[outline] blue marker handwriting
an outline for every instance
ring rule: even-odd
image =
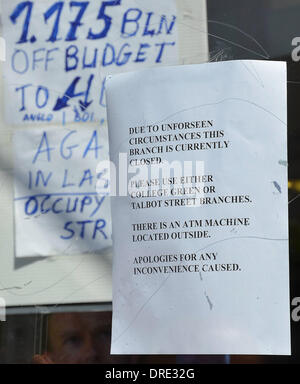
[[[104,96],[105,90],[105,80],[98,77],[102,69],[112,67],[121,68],[132,65],[138,66],[142,64],[152,65],[164,63],[165,59],[176,46],[176,14],[159,14],[151,9],[144,10],[137,7],[135,2],[127,2],[123,0],[97,1],[49,1],[38,4],[33,1],[14,2],[9,14],[7,23],[14,28],[15,42],[9,59],[12,73],[20,78],[15,89],[17,110],[23,122],[43,122],[48,123],[54,121],[79,122],[94,122],[100,117],[95,115],[95,111],[105,108]],[[69,75],[59,89],[52,90],[52,75],[58,76]],[[101,112],[105,117],[105,111]]]

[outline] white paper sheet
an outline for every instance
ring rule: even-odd
[[[107,197],[108,179],[108,169],[97,165],[102,161],[108,160],[108,146],[103,129],[99,130],[87,128],[83,130],[72,130],[61,128],[48,129],[44,131],[39,129],[22,131],[16,131],[14,136],[15,154],[15,248],[17,257],[34,256],[46,256],[97,251],[111,246],[111,225],[110,204]]]
[[[167,64],[178,64],[176,0],[159,1],[130,0],[70,2],[60,2],[53,0],[26,2],[19,0],[4,0],[3,13],[4,34],[7,48],[7,60],[4,67],[5,85],[6,117],[7,122],[12,124],[29,123],[33,124],[55,122],[81,123],[105,120],[105,73],[122,72],[148,66]]]
[[[286,64],[278,62],[250,61],[237,61],[155,69],[113,76],[108,80],[107,94],[111,160],[118,165],[119,152],[123,153],[121,175],[124,180],[124,159],[126,155],[130,165],[128,178],[129,195],[112,198],[113,239],[114,243],[113,276],[113,311],[112,354],[290,354],[287,167],[287,123]],[[161,161],[177,161],[177,165],[186,165],[183,180],[178,170],[162,180],[159,175],[153,177]],[[132,166],[144,159],[154,159],[150,175]],[[150,180],[152,188],[146,187]],[[191,181],[190,175],[198,178]]]
[[[55,310],[57,304],[108,302],[112,301],[111,262],[111,249],[91,254],[65,255],[61,254],[53,257],[16,259],[15,255],[13,169],[12,162],[14,156],[13,149],[13,127],[4,122],[4,105],[8,99],[4,97],[4,82],[2,69],[5,65],[0,65],[0,71],[1,77],[0,86],[3,96],[0,130],[0,151],[2,155],[0,166],[1,197],[0,206],[1,217],[6,217],[0,223],[0,274],[1,296],[5,299],[7,307],[27,306],[25,310],[31,311],[29,306],[55,304],[51,310]],[[187,64],[198,63],[208,60],[206,1],[202,0],[177,0],[177,42],[174,54],[179,55],[178,62]],[[2,11],[13,4],[10,0],[2,0]],[[49,21],[49,35],[54,21],[55,16]],[[68,11],[66,17],[60,19],[69,25]],[[15,109],[16,98],[11,103],[11,109]],[[75,123],[67,128],[77,129],[77,124]],[[98,128],[98,123],[88,124],[94,128]],[[113,16],[112,8],[107,8],[109,14]],[[25,12],[21,17],[19,23],[23,23]],[[165,7],[166,1],[162,1],[160,7]],[[5,22],[3,13],[1,13],[1,22]],[[107,69],[112,70],[116,68],[108,65]],[[43,121],[38,126],[43,129]],[[35,1],[39,6],[42,0]],[[80,124],[79,129],[86,127]],[[194,33],[200,29],[202,33]],[[23,128],[28,130],[28,125]],[[144,0],[149,4],[149,0]]]

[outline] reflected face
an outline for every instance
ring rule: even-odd
[[[48,342],[49,356],[54,363],[75,364],[119,363],[127,363],[129,359],[122,357],[110,355],[111,331],[111,312],[103,312],[99,313],[77,313],[55,314],[50,316],[48,324]]]

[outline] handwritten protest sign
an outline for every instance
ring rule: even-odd
[[[108,187],[107,168],[96,168],[99,162],[108,158],[108,152],[107,141],[101,137],[99,131],[88,128],[79,131],[56,128],[43,131],[38,129],[22,131],[16,131],[14,137],[15,159],[15,224],[16,256],[22,257],[29,256],[44,256],[85,252],[90,252],[111,246],[111,231],[110,208],[106,193]],[[96,193],[96,186],[100,187],[100,193]]]
[[[105,88],[105,74],[109,73],[136,69],[146,66],[165,64],[176,64],[178,60],[176,10],[175,0],[162,1],[158,0],[146,1],[142,0],[76,1],[58,1],[54,0],[30,1],[11,0],[5,2],[3,9],[4,36],[7,44],[7,59],[4,70],[6,111],[6,121],[15,124],[23,123],[76,122],[104,121],[106,116],[104,92]]]

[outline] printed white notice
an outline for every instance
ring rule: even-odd
[[[44,131],[39,129],[16,131],[14,135],[15,173],[15,252],[17,257],[36,256],[49,256],[53,255],[91,252],[103,249],[111,246],[111,224],[110,205],[106,192],[109,185],[107,165],[108,155],[108,140],[103,130],[96,130],[89,128],[80,131],[61,128],[48,128]]]
[[[154,69],[112,76],[107,85],[108,117],[111,159],[117,166],[120,151],[121,157],[120,183],[124,178],[124,161],[126,154],[129,166],[129,192],[124,197],[125,182],[119,185],[123,196],[112,199],[112,215],[114,248],[113,271],[113,313],[112,354],[290,354],[288,228],[287,161],[287,119],[286,64],[278,62],[250,61],[229,62]],[[153,164],[149,171],[138,165]]]
[[[139,69],[145,67],[167,64],[178,64],[177,29],[177,12],[175,0],[118,0],[100,1],[96,0],[82,1],[65,1],[47,0],[39,1],[3,0],[3,28],[7,49],[7,59],[4,65],[4,79],[7,122],[11,124],[56,122],[60,123],[104,121],[106,116],[105,103],[105,74]]]

